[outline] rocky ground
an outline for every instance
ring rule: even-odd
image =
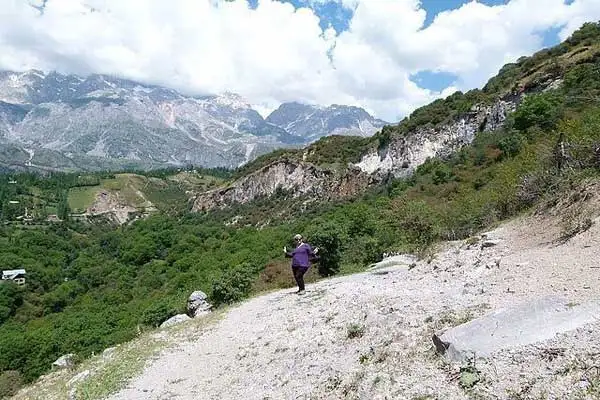
[[[410,266],[396,266],[319,282],[308,286],[306,296],[296,296],[292,290],[275,292],[248,301],[229,311],[222,321],[166,350],[145,368],[145,372],[111,399],[411,399],[600,399],[600,321],[538,343],[499,351],[487,359],[480,359],[467,365],[450,362],[436,353],[432,341],[433,334],[496,310],[550,294],[565,296],[574,304],[600,298],[600,266],[598,253],[600,224],[594,222],[588,230],[567,240],[557,240],[565,230],[554,223],[555,218],[527,217],[504,225],[482,238],[444,244],[437,253]],[[465,370],[474,372],[479,382],[464,383]],[[481,247],[486,239],[493,246]]]

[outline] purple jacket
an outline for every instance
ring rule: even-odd
[[[308,268],[310,265],[310,260],[317,258],[311,246],[307,243],[303,243],[290,252],[288,251],[285,256],[292,259],[292,267],[301,267]]]

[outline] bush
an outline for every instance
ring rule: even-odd
[[[537,126],[545,130],[550,130],[554,128],[559,120],[562,114],[561,100],[555,94],[549,93],[534,95],[526,97],[515,112],[514,117],[514,128],[519,130],[525,132],[532,127]]]
[[[565,133],[566,144],[570,163],[574,166],[580,168],[600,168],[600,108],[595,108],[584,113],[580,118],[563,122],[560,126],[561,130]]]
[[[526,138],[518,132],[513,132],[505,137],[501,139],[498,144],[498,148],[502,151],[505,157],[513,157],[519,154],[521,150],[526,142]]]
[[[148,326],[157,327],[163,322],[175,315],[179,314],[180,310],[179,308],[174,306],[168,299],[163,299],[153,304],[146,309],[142,314],[141,323]]]
[[[394,201],[389,219],[395,222],[396,227],[404,238],[406,242],[414,245],[419,249],[423,249],[432,243],[440,237],[440,228],[441,217],[435,208],[421,200],[409,200],[405,198],[400,198]]]
[[[318,258],[318,271],[321,276],[331,276],[340,271],[341,249],[342,242],[340,229],[332,223],[327,223],[311,231],[307,234],[311,247],[319,247]]]
[[[226,271],[221,278],[212,283],[212,293],[211,297],[215,305],[230,304],[241,300],[247,297],[250,293],[255,276],[255,268],[248,264],[243,264],[231,270]]]
[[[382,255],[384,251],[384,247],[382,243],[378,239],[373,237],[367,236],[368,237],[363,237],[353,243],[353,247],[354,245],[360,253],[356,255],[356,259],[361,261],[363,265],[369,265],[378,262],[382,260]]]

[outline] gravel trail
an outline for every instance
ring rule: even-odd
[[[220,323],[167,350],[147,366],[146,371],[111,399],[115,400],[154,399],[409,399],[600,399],[600,364],[596,361],[600,352],[600,323],[595,323],[544,342],[499,352],[489,359],[476,362],[482,380],[470,390],[459,386],[460,365],[453,365],[435,353],[431,340],[432,334],[506,306],[550,294],[560,294],[575,303],[600,298],[599,223],[566,242],[557,242],[558,229],[548,221],[530,217],[505,224],[486,235],[497,244],[482,249],[483,239],[469,245],[465,241],[445,243],[431,259],[419,261],[415,267],[400,266],[331,279],[308,285],[306,296],[296,296],[291,289],[253,298],[231,310]]]

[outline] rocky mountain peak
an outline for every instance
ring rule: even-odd
[[[281,124],[266,120],[239,94],[227,92],[216,95],[193,97],[162,86],[141,83],[109,75],[95,74],[84,77],[56,72],[29,71],[22,72],[0,71],[0,136],[18,149],[33,149],[43,163],[51,163],[53,168],[86,168],[90,165],[101,165],[103,160],[129,165],[133,162],[142,168],[152,165],[179,165],[191,163],[208,167],[236,167],[260,155],[278,148],[302,146],[322,136],[337,133],[337,126],[354,129],[356,117],[346,119],[332,108],[309,106],[295,103],[295,107],[307,110],[321,110],[314,122],[309,115],[307,124],[319,128],[308,135],[299,135]],[[327,118],[339,120],[336,124],[322,123]],[[37,167],[35,155],[30,163]]]
[[[219,95],[207,96],[203,98],[206,101],[220,106],[233,108],[234,109],[251,109],[252,107],[248,101],[240,95],[235,93],[229,92],[225,92]]]
[[[363,109],[358,107],[334,104],[326,107],[322,106],[303,104],[295,102],[283,104],[267,117],[267,122],[280,126],[290,133],[304,138],[309,141],[315,141],[321,137],[333,134],[342,135],[371,136],[388,123],[373,117]]]

